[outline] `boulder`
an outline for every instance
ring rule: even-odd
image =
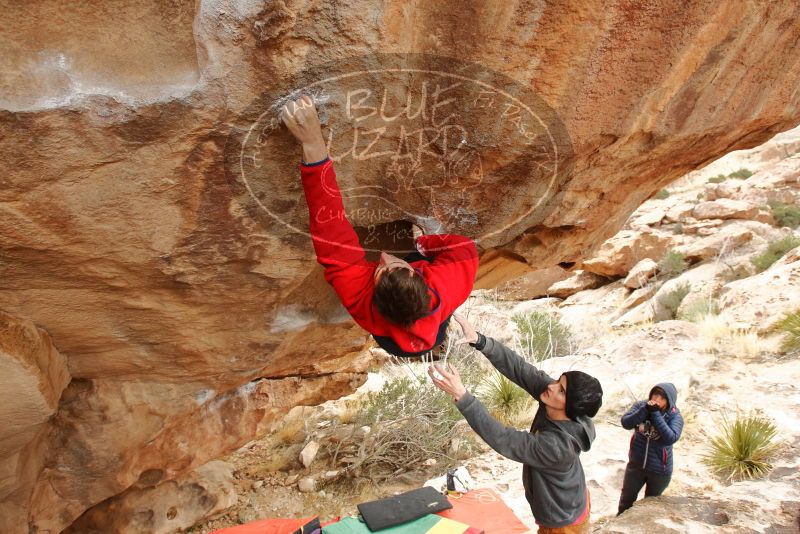
[[[675,251],[682,253],[687,260],[691,262],[697,262],[702,261],[730,252],[747,243],[753,238],[754,234],[747,226],[743,225],[733,224],[734,225],[723,226],[721,230],[712,232],[708,235],[701,238],[689,240],[683,245],[676,247]]]
[[[482,250],[497,250],[515,262],[490,288],[530,270],[577,265],[620,229],[640,203],[682,175],[731,151],[755,146],[800,121],[795,38],[800,31],[795,2],[700,3],[661,2],[640,10],[621,0],[589,0],[580,6],[547,0],[530,9],[513,2],[476,2],[466,10],[420,1],[411,17],[402,3],[325,2],[173,1],[79,3],[54,0],[46,2],[6,2],[0,13],[0,63],[0,273],[3,310],[35,323],[67,359],[72,381],[62,395],[44,448],[52,456],[43,470],[25,468],[35,480],[31,501],[15,503],[18,517],[0,526],[2,532],[61,532],[89,509],[129,490],[146,473],[172,481],[270,431],[294,405],[319,403],[351,392],[363,382],[371,339],[347,314],[316,263],[298,167],[303,152],[274,114],[287,97],[305,91],[318,99],[347,214],[373,257],[379,250],[410,251],[413,223],[471,236]],[[658,259],[674,244],[669,234],[585,267],[600,276],[623,277],[642,258]],[[34,406],[15,417],[38,422],[51,407],[36,392]],[[4,490],[18,496],[28,491],[11,481]]]
[[[505,300],[528,300],[540,298],[548,295],[548,289],[555,284],[569,278],[573,274],[569,271],[559,266],[554,266],[547,268],[533,271],[503,283],[496,288],[498,298]]]
[[[665,217],[668,222],[684,222],[687,218],[691,216],[695,206],[695,204],[688,202],[682,202],[673,206],[666,211]]]
[[[715,201],[721,199],[732,199],[736,198],[742,184],[739,180],[730,179],[716,184],[706,184],[704,187],[704,196],[706,201]]]
[[[560,298],[565,298],[584,290],[597,288],[608,280],[603,277],[593,273],[581,270],[576,270],[570,278],[556,283],[548,288],[547,294],[553,297]]]
[[[643,259],[647,258],[658,261],[676,243],[681,241],[681,237],[663,231],[647,228],[636,230],[625,230],[620,232],[603,244],[591,259],[584,261],[581,267],[586,271],[607,277],[617,277],[626,276],[637,263]]]
[[[652,259],[646,258],[637,263],[628,274],[624,281],[624,285],[629,288],[634,289],[639,288],[646,284],[649,279],[658,271],[658,263]]]
[[[728,283],[722,290],[719,301],[722,316],[735,326],[743,328],[754,328],[760,333],[769,332],[774,326],[788,312],[800,310],[800,248],[795,248],[765,271],[750,277]]]
[[[51,448],[46,437],[53,427],[52,418],[57,409],[63,393],[71,379],[66,357],[57,350],[50,336],[31,322],[0,310],[0,532],[18,532],[27,522],[26,511],[30,505],[35,483],[45,465],[45,460]]]
[[[74,534],[93,532],[113,532],[121,534],[136,534],[144,532],[156,534],[169,534],[187,530],[205,517],[214,516],[237,504],[237,497],[233,475],[234,465],[218,460],[204,465],[184,476],[151,486],[133,487],[109,502],[102,503],[83,514],[64,534]]]
[[[312,477],[303,477],[298,482],[298,490],[303,493],[311,493],[316,491],[316,480]]]
[[[320,445],[317,441],[311,440],[304,447],[300,453],[300,460],[304,467],[308,468],[313,462],[319,450]]]
[[[698,220],[715,219],[753,219],[757,216],[759,211],[757,206],[744,201],[734,200],[727,198],[721,198],[716,200],[698,203],[693,209],[692,216]]]

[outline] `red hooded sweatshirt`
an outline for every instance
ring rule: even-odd
[[[341,301],[358,325],[374,335],[391,337],[402,350],[410,353],[424,351],[433,348],[440,325],[464,302],[471,292],[479,263],[476,246],[472,240],[464,236],[447,234],[420,236],[416,242],[417,250],[426,257],[434,258],[433,262],[421,261],[410,263],[420,273],[433,294],[431,300],[431,314],[418,320],[407,329],[391,322],[382,316],[373,305],[374,274],[379,262],[369,262],[354,230],[346,216],[332,162],[329,158],[317,164],[300,164],[302,182],[309,209],[310,231],[318,262],[323,266],[325,279],[333,286]]]

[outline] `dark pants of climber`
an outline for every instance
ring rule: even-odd
[[[391,354],[400,357],[420,357],[430,352],[435,348],[444,343],[450,319],[453,316],[448,316],[440,325],[434,345],[431,349],[421,351],[413,353],[403,351],[391,337],[385,336],[380,336],[372,335],[379,347]],[[434,260],[424,256],[415,250],[403,258],[408,263],[419,261],[424,261],[431,262]]]
[[[636,500],[642,487],[646,484],[645,493],[645,497],[658,496],[662,494],[669,484],[671,479],[671,475],[665,475],[643,470],[640,466],[629,462],[625,471],[623,485],[618,508],[618,515],[631,507]]]

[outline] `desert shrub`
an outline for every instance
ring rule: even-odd
[[[669,277],[673,277],[683,272],[688,268],[688,264],[683,254],[670,249],[658,263],[659,272]]]
[[[491,413],[500,421],[510,426],[518,426],[522,418],[532,405],[532,397],[524,390],[497,371],[492,371],[478,389],[478,396],[484,402]]]
[[[747,179],[754,174],[748,169],[744,168],[741,168],[729,174],[728,177],[732,178],[743,179]]]
[[[382,390],[368,394],[363,404],[364,409],[355,422],[357,427],[368,425],[372,431],[366,436],[355,436],[336,444],[335,450],[330,451],[333,467],[343,467],[339,464],[346,461],[343,470],[345,477],[367,476],[371,479],[385,479],[400,471],[409,471],[420,467],[427,459],[435,459],[439,465],[446,466],[454,465],[457,461],[449,449],[454,438],[465,438],[468,449],[475,444],[464,433],[464,426],[457,424],[462,418],[449,396],[435,388],[427,377],[404,377],[395,377],[387,382]]]
[[[517,314],[512,317],[520,336],[519,344],[524,356],[535,361],[542,361],[552,357],[564,356],[571,352],[573,335],[570,328],[552,314],[540,311],[534,311],[526,314]]]
[[[667,310],[670,316],[667,318],[672,319],[676,318],[677,311],[682,301],[690,291],[691,287],[689,283],[684,282],[679,284],[673,289],[659,296],[659,302],[663,308]]]
[[[718,315],[720,311],[718,303],[715,299],[698,299],[687,303],[689,304],[683,308],[677,316],[678,319],[691,322],[698,322],[707,315]]]
[[[778,225],[784,227],[797,228],[800,224],[800,207],[792,204],[786,204],[778,202],[770,202],[769,205]]]
[[[773,421],[765,416],[755,413],[744,416],[738,416],[732,421],[724,415],[719,434],[711,438],[707,452],[703,457],[704,463],[727,480],[755,479],[765,476],[772,468],[771,462],[778,452],[777,429]]]
[[[713,177],[710,177],[707,181],[708,183],[712,183],[714,184],[724,182],[727,178],[724,174],[720,174]]]
[[[665,189],[662,189],[656,193],[654,197],[656,199],[665,199],[669,197],[670,195],[669,191]]]
[[[782,349],[788,352],[794,352],[800,350],[800,309],[793,312],[788,313],[777,323],[776,328],[779,332],[783,333],[784,337],[782,344]]]
[[[361,401],[361,410],[353,419],[353,428],[369,426],[371,430],[366,436],[355,434],[331,447],[329,451],[332,467],[341,468],[344,479],[368,478],[374,481],[388,478],[399,472],[417,469],[430,459],[437,459],[437,465],[442,467],[456,465],[460,454],[467,453],[476,447],[476,442],[449,395],[435,388],[426,373],[426,366],[407,362],[396,365],[406,372],[388,380],[380,391],[368,393]],[[462,381],[469,391],[477,391],[485,373],[483,361],[475,356],[475,350],[467,345],[454,345],[450,335],[446,351],[447,362],[459,370]],[[457,451],[451,450],[455,442],[461,443]]]
[[[683,225],[680,221],[673,226],[672,230],[673,234],[678,235],[683,234],[684,228],[683,230]]]
[[[726,340],[730,338],[732,334],[732,329],[725,319],[719,315],[704,315],[699,318],[698,322],[699,342],[699,346],[702,351],[712,353],[717,353],[721,351]]]
[[[751,259],[751,262],[759,273],[767,269],[782,257],[789,251],[800,245],[800,238],[794,235],[790,235],[783,238],[770,242],[765,252]]]

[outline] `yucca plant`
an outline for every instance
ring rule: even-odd
[[[517,314],[511,317],[520,335],[520,344],[526,356],[536,361],[540,361],[569,354],[572,348],[572,332],[570,328],[559,320],[557,316],[541,311],[534,311],[527,314]]]
[[[518,415],[531,406],[532,397],[524,390],[497,371],[493,371],[484,381],[479,390],[479,395],[486,404],[488,408],[500,421],[513,426]]]
[[[782,344],[782,349],[787,352],[791,352],[800,351],[800,309],[796,310],[797,311],[787,313],[776,325],[776,329],[784,334],[784,338]]]
[[[771,419],[755,412],[745,416],[737,416],[732,422],[727,416],[723,416],[719,435],[712,437],[707,452],[703,457],[703,462],[713,470],[724,477],[727,481],[762,478],[772,469],[772,462],[780,446],[777,440],[777,428]]]

